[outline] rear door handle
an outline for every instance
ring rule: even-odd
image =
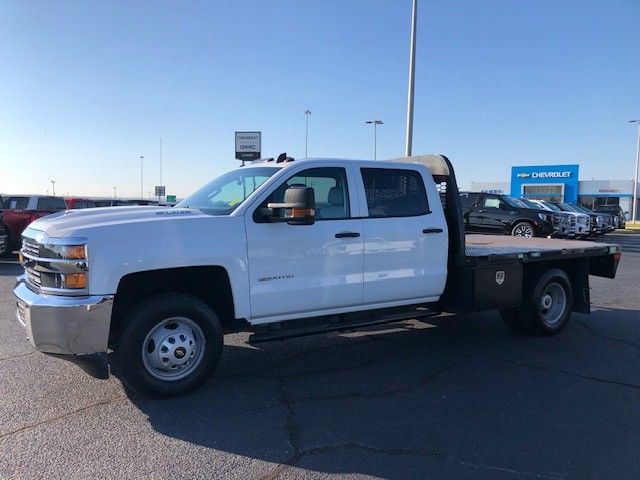
[[[360,237],[360,233],[356,232],[338,232],[340,233],[336,233],[335,236],[337,238],[355,238]]]
[[[443,229],[441,228],[426,228],[421,231],[425,234],[438,233],[443,233]]]

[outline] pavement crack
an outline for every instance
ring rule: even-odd
[[[300,440],[299,428],[295,421],[295,413],[292,404],[292,399],[286,388],[285,380],[280,380],[281,392],[280,400],[287,410],[287,416],[285,426],[288,440],[295,454],[299,454]]]
[[[528,363],[515,360],[511,360],[499,357],[478,353],[465,352],[448,349],[437,349],[440,351],[454,355],[458,355],[467,358],[477,357],[499,362],[509,365],[557,373],[602,383],[640,390],[640,385],[632,383],[613,380],[579,373],[551,366],[546,366]]]
[[[348,449],[355,450],[362,450],[373,453],[394,456],[416,456],[427,457],[454,462],[464,466],[479,470],[483,470],[495,472],[500,472],[522,477],[532,477],[551,480],[559,480],[566,477],[562,475],[553,473],[535,473],[518,470],[511,467],[482,463],[473,462],[435,450],[414,448],[382,448],[354,442],[342,443],[330,444],[312,448],[297,453],[266,474],[260,477],[260,480],[272,480],[277,478],[286,471],[298,465],[304,457],[312,456],[338,450]],[[348,472],[338,472],[345,475]]]
[[[587,324],[583,321],[578,319],[573,320],[584,329],[588,332],[595,336],[604,340],[608,340],[614,342],[630,346],[640,350],[640,344],[618,338],[613,337],[605,335],[601,333],[596,330],[591,326]]]
[[[66,413],[39,421],[2,434],[0,434],[0,441],[8,437],[16,434],[39,426],[45,424],[57,421],[91,409],[97,407],[112,404],[114,404],[127,399],[127,397],[123,396],[112,399],[96,402]]]
[[[12,360],[13,359],[20,358],[28,356],[33,355],[37,352],[33,351],[30,351],[32,352],[28,352],[20,354],[10,356],[6,357],[2,357],[1,356],[0,361]]]
[[[393,396],[409,392],[417,389],[427,384],[435,378],[451,370],[461,364],[461,362],[455,362],[455,363],[447,365],[428,374],[421,378],[417,383],[393,389],[376,392],[357,392],[329,395],[323,395],[300,397],[296,397],[292,400],[296,403],[308,401],[329,400],[347,400],[365,398],[377,398],[389,396]]]

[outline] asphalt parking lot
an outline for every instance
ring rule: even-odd
[[[605,240],[622,245],[623,256],[616,280],[592,278],[592,316],[577,314],[564,332],[554,338],[534,338],[512,334],[493,313],[404,322],[351,333],[329,334],[249,347],[244,334],[226,337],[226,350],[217,376],[196,394],[167,401],[152,401],[127,394],[117,378],[95,380],[71,362],[33,352],[15,318],[11,292],[18,265],[0,263],[0,478],[324,478],[328,477],[437,478],[640,478],[640,234],[608,235]]]

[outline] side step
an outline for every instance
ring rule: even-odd
[[[409,311],[405,309],[388,314],[389,310],[373,311],[363,318],[361,312],[359,318],[350,318],[350,314],[279,322],[262,327],[249,337],[248,342],[254,344],[335,331],[352,330],[364,327],[400,321],[404,320],[438,316],[441,312],[425,307],[419,307]]]

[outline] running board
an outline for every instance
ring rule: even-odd
[[[363,318],[349,319],[349,315],[322,317],[323,322],[316,318],[286,321],[267,325],[263,329],[249,336],[248,343],[253,344],[304,336],[335,331],[353,330],[365,327],[405,320],[438,316],[441,312],[421,307],[419,309],[397,313],[376,314]],[[307,325],[299,325],[303,322]]]

